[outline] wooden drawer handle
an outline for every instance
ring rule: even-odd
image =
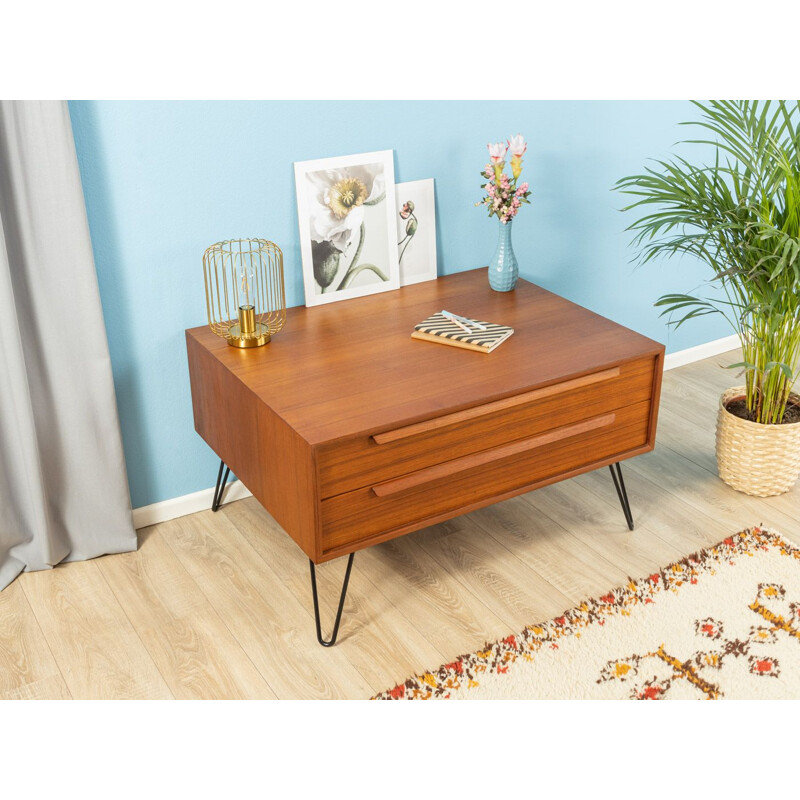
[[[372,486],[372,492],[379,497],[389,496],[454,474],[476,468],[507,457],[613,424],[616,418],[616,413],[609,413],[577,423],[557,428],[545,433],[512,442],[511,443],[435,465],[395,479]]]
[[[509,397],[486,404],[392,430],[376,434],[371,437],[377,444],[385,444],[431,431],[486,415],[492,414],[536,400],[552,396],[611,379],[620,376],[620,368],[617,367]]]

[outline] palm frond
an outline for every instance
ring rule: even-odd
[[[730,321],[742,340],[748,391],[748,407],[756,409],[759,421],[777,421],[800,370],[800,122],[800,102],[724,100],[706,102],[693,101],[700,118],[681,123],[703,131],[699,137],[680,142],[687,147],[713,148],[713,163],[697,163],[682,155],[651,162],[642,173],[619,179],[613,188],[633,199],[623,210],[640,214],[628,227],[638,264],[659,263],[679,255],[695,257],[711,268],[710,284],[715,284],[723,291],[709,298],[677,294],[664,295],[655,304],[675,327],[697,317],[720,312]]]

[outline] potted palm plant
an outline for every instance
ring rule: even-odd
[[[788,491],[800,475],[800,397],[792,391],[800,369],[800,103],[744,101],[697,103],[701,119],[684,123],[703,129],[702,137],[681,144],[704,147],[713,156],[699,166],[680,156],[658,163],[644,173],[620,179],[615,188],[638,199],[624,210],[636,209],[643,215],[629,226],[640,264],[689,253],[712,269],[707,295],[664,294],[656,303],[676,326],[701,315],[720,313],[730,322],[742,343],[743,361],[729,366],[744,370],[745,385],[727,390],[720,399],[717,428],[717,460],[720,477],[731,486],[750,495],[769,496]]]

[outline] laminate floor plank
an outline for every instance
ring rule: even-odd
[[[308,560],[259,503],[253,501],[233,504],[228,513],[247,541],[272,567],[273,571],[308,613],[308,619],[302,630],[306,645],[323,664],[327,662],[327,653],[341,650],[370,686],[373,694],[385,688],[387,674],[396,682],[408,676],[419,664],[437,665],[447,658],[445,654],[386,597],[379,587],[381,583],[364,562],[365,550],[356,554],[349,584],[336,646],[324,650],[316,641]],[[340,558],[316,567],[323,638],[330,638],[343,582],[347,558]]]
[[[347,656],[372,687],[373,694],[381,691],[387,687],[387,676],[391,676],[389,684],[395,684],[405,679],[422,664],[438,665],[447,660],[447,655],[424,636],[384,594],[358,560],[357,554],[347,595],[354,594],[342,614],[350,615],[346,638],[337,641],[337,647],[341,644],[346,650]],[[346,564],[337,564],[338,569],[334,575],[334,564],[326,565],[317,568],[319,592],[325,592],[327,609],[321,613],[323,638],[329,639],[335,617],[334,600],[338,603]]]
[[[628,468],[627,462],[623,462],[622,471],[636,528],[645,527],[673,546],[688,554],[720,541],[731,533],[729,526],[683,501],[637,471]],[[584,474],[575,479],[577,483],[592,492],[604,503],[621,514],[621,508],[608,468]]]
[[[362,565],[364,570],[387,598],[436,649],[444,654],[447,661],[509,633],[507,624],[443,568],[420,544],[420,540],[430,532],[429,528],[363,551]],[[428,661],[420,666],[425,669],[440,666]]]
[[[273,699],[277,697],[237,642],[198,586],[165,541],[179,521],[173,520],[157,529],[151,528],[139,532],[138,551],[101,559],[98,566],[176,699]]]
[[[0,694],[0,700],[69,700],[73,699],[62,676],[58,673],[45,678],[24,684],[12,690]]]
[[[569,607],[575,606],[587,597],[607,591],[610,587],[620,585],[628,579],[627,572],[592,549],[588,550],[580,540],[538,510],[534,512],[522,497],[517,497],[473,512],[469,515],[483,530],[569,599]],[[545,621],[542,617],[535,622]]]
[[[682,557],[681,550],[667,543],[646,527],[640,525],[633,531],[628,530],[621,508],[616,508],[598,499],[596,495],[576,481],[566,481],[540,489],[522,496],[523,500],[531,505],[532,509],[542,512],[580,540],[583,545],[621,567],[631,577],[636,578],[645,576],[661,565],[670,563]]]
[[[690,506],[728,526],[731,533],[737,532],[743,528],[761,524],[772,527],[789,536],[797,535],[798,523],[793,517],[776,508],[776,503],[770,502],[774,498],[755,498],[736,491],[722,482],[716,475],[662,444],[653,452],[629,461],[630,470],[637,472],[663,487],[672,495],[677,495]],[[796,486],[791,492],[797,492]]]
[[[457,580],[472,594],[478,598],[513,631],[519,631],[531,622],[543,620],[559,614],[570,606],[570,599],[491,536],[487,536],[483,527],[477,524],[469,514],[429,529],[426,536],[419,538],[420,546],[445,570]]]
[[[259,555],[248,537],[244,536],[223,510],[214,514],[210,510],[178,519],[166,540],[188,572],[194,578],[242,648],[267,682],[279,696],[307,699],[329,699],[370,696],[372,689],[351,663],[342,648],[323,649],[316,642],[309,595],[307,606],[288,590],[279,576]],[[234,519],[240,518],[250,499],[231,504]]]
[[[61,565],[52,570],[27,573],[18,578],[72,697],[76,699],[169,699],[173,696],[155,664],[133,628],[94,560]]]
[[[697,385],[718,395],[728,388],[735,386],[744,385],[745,381],[741,368],[729,368],[729,365],[741,362],[743,357],[741,347],[736,349],[705,359],[665,373],[669,380],[671,389],[673,384],[683,384],[687,386]],[[712,403],[712,407],[716,409],[716,403]]]
[[[69,694],[58,667],[24,593],[21,580],[17,580],[0,593],[0,698],[22,697],[52,693],[54,699],[68,698]]]

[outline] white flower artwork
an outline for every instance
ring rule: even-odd
[[[394,219],[396,215],[392,150],[294,163],[306,305],[311,306],[399,288],[399,268]]]

